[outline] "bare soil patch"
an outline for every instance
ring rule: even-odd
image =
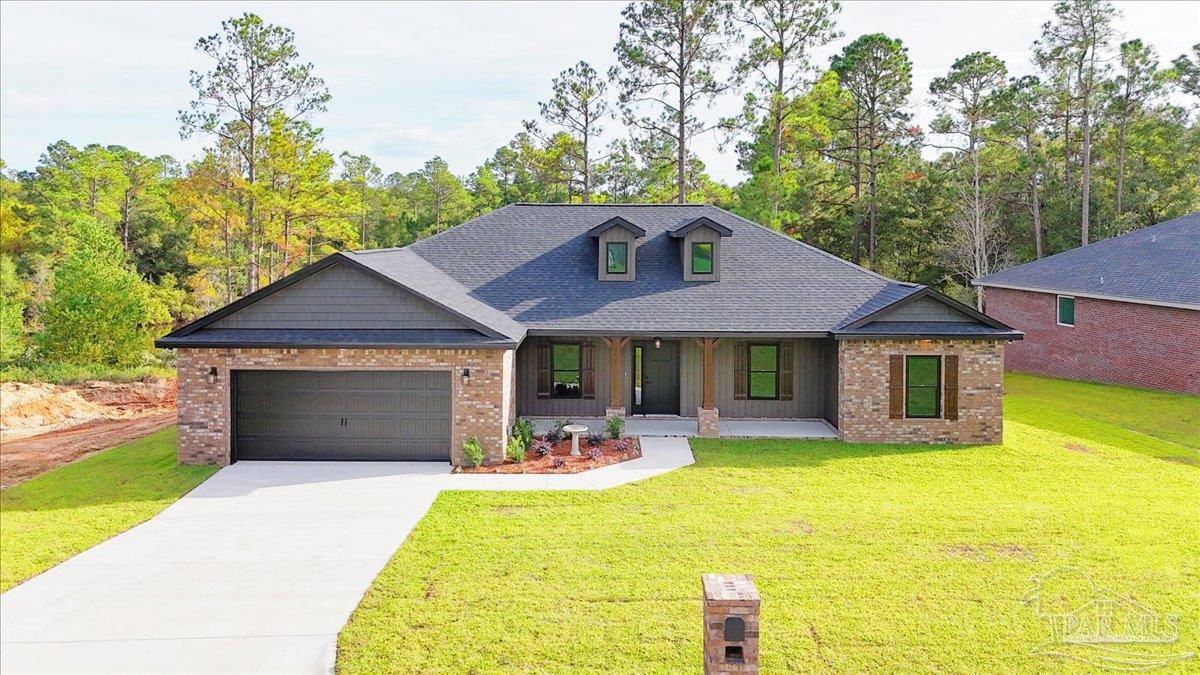
[[[456,467],[455,471],[464,473],[505,474],[525,473],[538,474],[570,474],[634,459],[641,457],[640,446],[636,437],[620,438],[627,446],[624,451],[618,449],[618,440],[606,439],[598,446],[591,446],[582,438],[580,444],[581,457],[570,456],[571,440],[564,440],[553,444],[550,455],[542,456],[531,450],[527,450],[523,463],[516,463],[506,459],[503,464],[474,467]],[[599,450],[598,456],[594,458],[589,455],[595,450]]]
[[[1095,450],[1086,445],[1079,443],[1069,443],[1064,445],[1064,448],[1082,454],[1095,454]]]
[[[0,386],[0,486],[5,488],[52,469],[159,430],[174,422],[176,414],[176,381],[172,379],[125,383],[92,381],[70,386],[43,384],[5,383]]]

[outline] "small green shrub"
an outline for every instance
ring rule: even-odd
[[[512,428],[512,435],[520,438],[525,448],[531,447],[534,433],[534,427],[531,421],[524,418],[518,418]]]
[[[525,456],[526,446],[521,437],[515,435],[510,438],[506,451],[506,456],[515,463],[521,463]]]
[[[483,461],[483,450],[478,437],[473,436],[463,444],[463,451],[464,457],[469,466],[473,467],[477,467],[481,465]]]
[[[613,439],[619,439],[623,433],[625,425],[625,421],[623,417],[616,415],[611,415],[606,418],[605,423],[606,429],[609,435]]]

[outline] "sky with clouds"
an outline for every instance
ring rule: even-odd
[[[249,10],[294,30],[302,58],[313,62],[334,96],[328,110],[314,119],[325,131],[327,149],[369,154],[386,172],[415,170],[433,155],[444,156],[456,173],[467,174],[520,130],[521,121],[537,116],[537,100],[546,98],[551,77],[582,58],[602,72],[615,62],[613,53],[623,2],[361,3],[298,2],[45,3],[5,2],[0,3],[0,156],[11,169],[31,169],[46,146],[61,138],[75,144],[121,144],[148,154],[170,154],[186,161],[200,153],[201,139],[180,140],[176,113],[191,100],[187,71],[207,68],[205,58],[193,49],[197,38],[217,31],[221,20]],[[981,49],[999,54],[1015,76],[1032,72],[1030,46],[1051,13],[1050,2],[846,2],[838,22],[846,36],[814,53],[814,61],[822,66],[845,44],[862,33],[883,32],[903,40],[914,63],[914,111],[920,124],[932,117],[925,102],[929,81],[947,70],[957,57]],[[1165,63],[1187,50],[1200,34],[1200,1],[1182,2],[1120,2],[1120,30],[1127,38],[1139,37],[1157,48]],[[722,150],[716,137],[702,137],[695,146],[714,177],[731,182],[740,180],[732,150]],[[725,96],[710,111],[713,118],[734,113],[741,107],[735,96]],[[608,137],[621,132],[618,122],[608,123]]]

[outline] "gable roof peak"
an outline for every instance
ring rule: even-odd
[[[673,238],[681,238],[685,236],[690,232],[701,227],[707,227],[717,232],[720,236],[725,237],[732,236],[733,230],[727,226],[719,223],[706,216],[702,216],[686,222],[669,230],[669,235]]]
[[[646,236],[646,230],[617,215],[588,230],[588,235],[593,238],[597,238],[604,232],[614,227],[623,227],[632,233],[636,239]]]

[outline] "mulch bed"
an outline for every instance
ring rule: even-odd
[[[617,440],[607,438],[599,447],[603,453],[599,459],[592,459],[587,454],[595,447],[589,445],[584,437],[580,439],[580,457],[570,456],[571,446],[570,438],[554,444],[550,456],[540,456],[531,449],[527,451],[524,461],[518,464],[506,459],[503,464],[474,467],[456,467],[455,471],[464,473],[501,474],[567,474],[576,473],[641,457],[640,446],[636,437],[627,437],[620,439],[627,443],[628,447],[624,453],[616,449]],[[557,457],[565,461],[559,466],[555,466]]]

